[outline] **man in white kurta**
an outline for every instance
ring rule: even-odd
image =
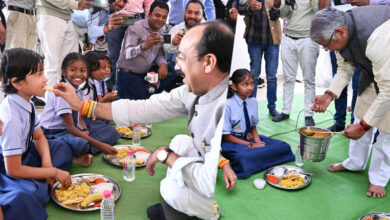
[[[217,171],[217,166],[220,155],[220,145],[224,108],[226,100],[230,67],[234,36],[228,26],[220,22],[209,22],[194,27],[184,36],[180,45],[177,60],[176,69],[182,71],[185,75],[184,82],[185,86],[177,88],[168,93],[164,93],[153,95],[147,100],[119,100],[112,103],[99,103],[95,109],[96,116],[114,121],[117,125],[127,125],[131,122],[155,122],[180,116],[188,115],[188,130],[191,136],[183,135],[178,135],[171,142],[169,147],[163,146],[156,149],[149,158],[146,168],[150,175],[154,175],[154,165],[160,161],[169,167],[166,176],[161,182],[160,188],[161,194],[167,204],[180,213],[174,213],[176,219],[182,219],[189,216],[195,216],[202,219],[211,219],[214,193]],[[64,98],[74,110],[80,110],[82,103],[68,85],[62,83],[56,86],[55,94]],[[148,208],[148,218],[153,219],[171,219],[164,205],[152,217]],[[224,178],[227,177],[229,183],[234,186],[236,178],[233,171],[228,164],[228,169],[223,168]],[[182,213],[187,214],[182,218],[176,217]],[[160,153],[166,151],[165,155]],[[164,155],[162,159],[160,155]]]
[[[372,146],[372,156],[368,175],[369,175],[370,186],[366,194],[373,197],[384,197],[386,193],[385,189],[390,177],[390,76],[389,72],[390,66],[390,36],[388,33],[390,26],[390,18],[375,29],[369,37],[367,43],[365,55],[371,62],[375,81],[380,91],[377,95],[373,82],[358,96],[354,113],[356,117],[353,125],[349,125],[343,134],[351,139],[349,147],[349,157],[340,164],[333,164],[327,168],[330,171],[339,171],[343,170],[358,171],[365,169]],[[313,98],[314,105],[312,110],[319,111],[323,111],[333,99],[338,97],[345,86],[347,85],[353,74],[354,63],[346,62],[343,57],[338,56],[338,70],[329,88],[324,95]],[[377,128],[379,131],[379,135],[375,144],[371,145],[372,141],[372,137]],[[331,49],[337,49],[338,42],[333,42],[333,40],[325,46]],[[334,41],[342,41],[344,35],[340,34]],[[345,36],[349,36],[347,32]]]

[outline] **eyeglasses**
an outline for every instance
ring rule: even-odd
[[[322,48],[325,50],[329,50],[329,48],[328,48],[330,44],[332,39],[333,39],[334,33],[334,31],[331,35],[331,36],[327,42],[326,45],[322,45]]]
[[[199,58],[204,55],[199,55],[191,57],[186,57],[184,56],[179,52],[177,56],[176,55],[175,60],[176,64],[181,63],[187,61],[187,62],[191,62],[196,61],[191,58]]]

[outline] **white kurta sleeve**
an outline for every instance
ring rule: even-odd
[[[372,126],[376,127],[382,121],[385,116],[390,110],[390,58],[390,36],[387,31],[390,29],[390,19],[384,23],[375,30],[370,37],[367,42],[366,55],[372,63],[372,67],[375,78],[374,78],[377,84],[379,89],[379,93],[377,97],[366,113],[363,118],[366,123]]]
[[[217,175],[217,170],[220,151],[221,141],[220,135],[222,131],[223,117],[221,117],[215,132],[216,136],[211,140],[211,147],[210,151],[205,154],[205,159],[202,163],[202,158],[198,157],[181,157],[177,159],[172,167],[171,175],[178,181],[179,186],[183,186],[185,185],[205,197],[210,198],[214,197],[216,177]]]
[[[343,57],[338,53],[340,52],[335,51],[335,53],[337,61],[338,69],[337,67],[337,72],[334,77],[330,85],[329,90],[331,91],[339,97],[344,88],[346,87],[353,76],[354,75],[355,67],[352,63],[345,61]]]
[[[117,125],[124,126],[128,126],[132,123],[156,122],[189,114],[184,104],[186,89],[185,85],[180,87],[173,90],[169,93],[164,92],[160,94],[152,95],[149,99],[145,100],[133,100],[123,99],[116,101],[112,103],[112,116],[114,121]]]

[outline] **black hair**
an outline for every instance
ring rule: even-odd
[[[93,51],[91,51],[84,55],[87,64],[87,68],[89,77],[91,77],[92,72],[96,71],[97,70],[101,67],[99,61],[101,60],[105,60],[105,56],[99,53],[100,52]]]
[[[110,58],[107,56],[103,55],[105,61],[106,61],[109,63],[110,67],[112,63]]]
[[[66,68],[74,62],[80,60],[84,62],[87,66],[87,62],[85,58],[82,54],[76,52],[72,52],[72,53],[67,54],[64,59],[62,63],[61,68],[62,71],[66,71]],[[88,89],[88,94],[90,89],[90,88],[89,84],[90,83],[86,83],[82,90],[87,89]],[[61,72],[61,82],[65,82],[65,77]],[[88,82],[88,76],[86,80]]]
[[[16,93],[18,91],[12,84],[12,78],[16,77],[18,79],[14,82],[25,80],[27,75],[31,74],[35,74],[38,70],[38,66],[39,64],[43,65],[43,57],[31,50],[26,49],[22,48],[14,48],[5,51],[1,56],[0,61],[0,78],[2,82],[3,92],[7,94]]]
[[[198,25],[205,25],[206,27],[200,40],[198,44],[198,61],[203,56],[209,53],[214,54],[217,58],[217,65],[220,71],[225,72],[225,73],[230,71],[232,55],[234,43],[234,35],[229,26],[220,21],[214,21],[205,22]]]
[[[103,10],[103,8],[99,7],[92,7],[91,15],[92,14],[94,14]],[[108,4],[110,5],[116,2],[118,0],[108,0]],[[124,0],[122,1],[126,4],[128,1],[129,0]]]
[[[254,79],[254,77],[249,70],[245,69],[239,69],[235,70],[230,78],[231,83],[237,86],[238,84],[244,80],[249,76],[250,78]],[[232,85],[230,85],[228,91],[228,98],[232,97],[233,96],[235,92],[232,88]]]
[[[185,11],[186,11],[189,5],[189,4],[193,3],[198,4],[200,4],[202,9],[202,19],[203,17],[206,21],[207,19],[205,15],[205,11],[204,10],[205,8],[202,2],[198,0],[191,0],[186,4]]]
[[[150,7],[149,14],[149,15],[152,14],[153,10],[157,7],[164,9],[166,9],[169,13],[169,7],[167,3],[163,1],[159,0],[155,0],[151,5]]]
[[[203,3],[199,0],[190,0],[186,5],[185,10],[187,10],[187,9],[189,5],[189,4],[194,3],[200,4],[202,8],[203,16],[204,14],[204,7]]]

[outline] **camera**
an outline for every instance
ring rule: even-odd
[[[170,44],[171,42],[171,35],[169,34],[164,34],[163,37],[163,43],[166,44]]]
[[[132,15],[122,15],[123,25],[133,25],[136,20],[136,17]]]
[[[272,7],[269,11],[270,20],[274,21],[279,19],[280,15],[280,10],[273,8]]]
[[[158,77],[158,73],[154,72],[148,72],[144,79],[144,80],[148,82],[148,84],[146,86],[147,91],[151,94],[155,92],[158,89],[159,85]]]

